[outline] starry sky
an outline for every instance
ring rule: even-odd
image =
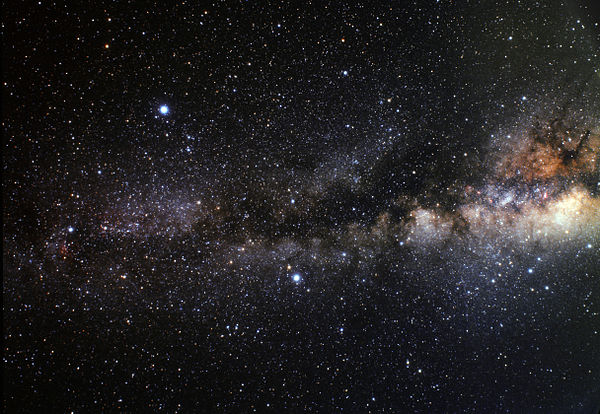
[[[369,2],[179,2],[175,5],[145,2],[22,2],[5,4],[3,19],[2,98],[3,162],[3,412],[145,412],[558,413],[597,413],[600,405],[600,7],[594,0],[522,0],[482,1],[416,0]]]

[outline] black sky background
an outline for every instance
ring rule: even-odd
[[[459,221],[460,207],[473,201],[469,192],[493,187],[529,200],[538,186],[560,196],[575,184],[597,198],[599,171],[541,182],[503,181],[494,171],[495,161],[521,149],[507,136],[561,119],[575,131],[597,133],[600,107],[598,3],[593,1],[556,1],[459,2],[435,1],[356,3],[181,2],[175,6],[137,2],[92,3],[21,2],[5,5],[3,16],[3,256],[4,408],[6,412],[66,412],[158,411],[175,412],[598,412],[600,385],[599,258],[593,217],[583,235],[525,243],[509,233],[481,239]],[[419,207],[456,217],[450,238],[429,242],[425,234],[411,245],[409,228]],[[514,206],[516,218],[526,209]]]

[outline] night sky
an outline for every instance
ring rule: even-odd
[[[8,2],[4,5],[2,66],[3,200],[3,412],[114,412],[597,413],[600,408],[600,9],[594,0],[415,1],[386,2],[234,2],[159,4],[144,2]]]

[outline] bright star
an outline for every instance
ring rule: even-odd
[[[169,113],[169,107],[166,105],[162,105],[159,110],[161,114],[165,115]]]
[[[296,273],[292,275],[292,279],[295,283],[299,283],[302,279],[301,275],[297,273]]]

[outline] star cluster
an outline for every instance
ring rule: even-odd
[[[390,4],[225,2],[149,6],[144,2],[68,5],[40,2],[6,6],[3,24],[6,45],[3,61],[3,412],[37,412],[48,407],[58,412],[563,412],[592,413],[600,407],[600,26],[594,1],[451,2],[425,0]]]

